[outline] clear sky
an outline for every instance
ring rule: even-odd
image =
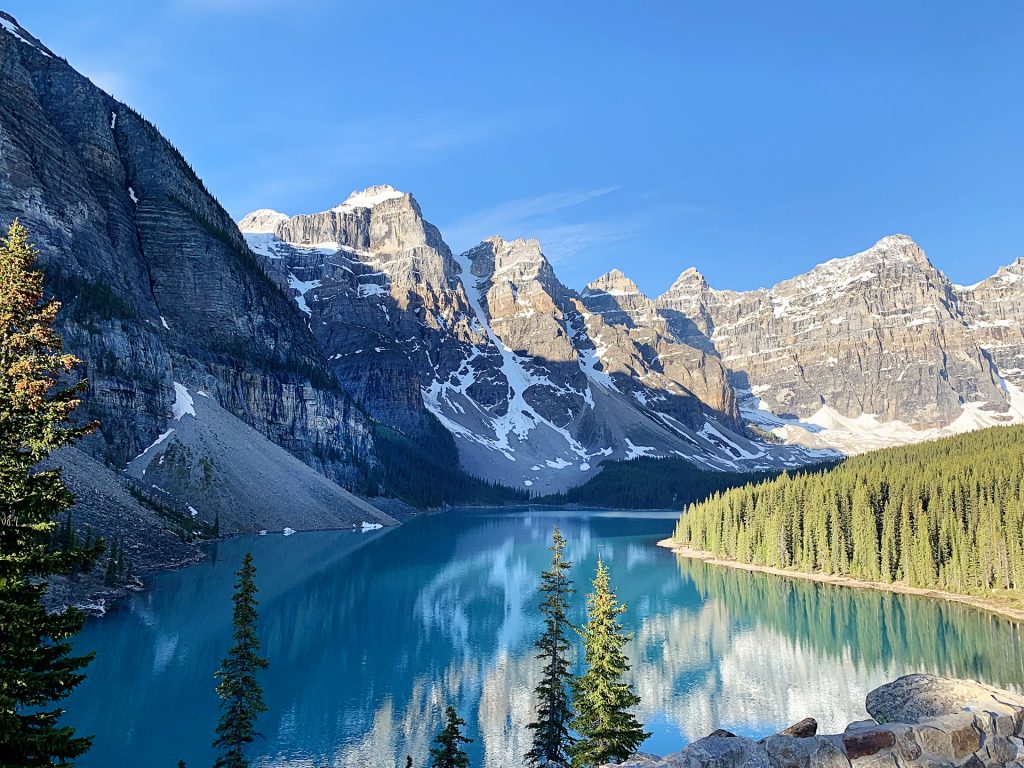
[[[771,284],[824,260],[863,250],[885,234],[904,232],[914,237],[954,282],[972,283],[1024,254],[1024,2],[951,0],[826,2],[683,2],[679,1],[435,2],[316,0],[9,0],[1,5],[74,66],[148,116],[185,155],[236,219],[252,208],[271,207],[291,214],[329,209],[357,188],[384,182],[413,193],[454,249],[466,248],[490,234],[538,237],[563,280],[576,289],[613,266],[621,268],[651,294],[660,293],[686,266],[697,266],[715,287],[744,289]]]

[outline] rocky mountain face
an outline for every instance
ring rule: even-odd
[[[356,192],[329,211],[291,216],[263,208],[234,224],[177,151],[148,122],[81,76],[7,16],[0,16],[0,222],[20,217],[39,246],[50,290],[65,304],[60,318],[67,348],[81,357],[89,385],[86,410],[104,426],[83,448],[138,486],[150,485],[204,516],[246,508],[229,522],[249,528],[270,512],[231,501],[253,491],[251,477],[273,477],[278,447],[337,484],[370,492],[384,489],[395,475],[410,489],[427,485],[444,469],[533,493],[562,490],[586,481],[606,460],[677,456],[711,469],[767,469],[1024,418],[1024,261],[972,287],[953,286],[907,236],[886,237],[864,253],[828,262],[769,289],[746,292],[718,291],[689,268],[664,295],[651,299],[617,269],[576,292],[560,282],[537,241],[490,238],[465,253],[454,255],[411,195],[383,185]],[[183,390],[203,405],[180,425],[177,409]],[[354,500],[336,501],[344,525],[366,514]],[[319,526],[330,499],[306,511]]]
[[[268,210],[252,212],[239,223],[252,248],[265,256],[281,283],[290,285],[335,373],[375,417],[399,429],[414,429],[432,413],[456,439],[462,465],[476,475],[537,491],[560,490],[579,483],[604,460],[651,456],[680,456],[717,469],[771,468],[1024,419],[1024,399],[1017,388],[1024,346],[1024,261],[969,289],[952,285],[908,236],[888,236],[863,253],[830,261],[770,289],[742,292],[714,290],[695,269],[685,270],[666,293],[651,300],[621,271],[613,270],[577,293],[560,282],[536,241],[492,238],[455,257],[409,195],[385,186],[357,192],[330,212],[290,217]]]
[[[681,328],[680,335],[697,346],[715,350],[728,370],[746,420],[784,439],[819,445],[832,445],[849,452],[1017,420],[1022,416],[1020,392],[1013,385],[1019,375],[1022,344],[1022,287],[1016,284],[1022,270],[1020,261],[970,289],[953,286],[908,236],[887,236],[863,253],[823,263],[807,273],[765,290],[741,292],[713,290],[696,270],[687,270],[657,302],[660,312]]]
[[[83,416],[99,418],[102,428],[82,445],[85,451],[119,473],[172,426],[177,391],[184,386],[205,393],[228,420],[253,431],[247,439],[285,448],[316,473],[343,484],[359,486],[374,459],[371,421],[334,377],[303,316],[246,243],[235,224],[180,155],[144,118],[93,85],[6,15],[0,16],[0,224],[20,218],[38,247],[49,291],[61,301],[60,328],[66,349],[80,357],[88,386]],[[206,524],[221,512],[229,528],[261,526],[263,521],[232,516],[235,499],[225,497],[201,510]],[[338,524],[358,523],[367,513],[340,505],[333,520]]]
[[[247,214],[238,224],[252,249],[262,256],[280,284],[289,285],[335,375],[376,420],[414,435],[440,422],[455,439],[462,466],[477,476],[535,492],[561,490],[586,480],[602,461],[646,455],[686,457],[711,468],[765,468],[807,462],[812,453],[754,442],[744,431],[725,370],[716,356],[678,339],[663,320],[642,326],[635,318],[654,312],[654,304],[638,294],[629,301],[612,276],[579,294],[560,283],[537,241],[488,239],[466,253],[454,257],[435,228],[424,220],[415,198],[385,185],[356,192],[330,211],[291,217],[266,209]]]
[[[962,313],[973,337],[981,348],[988,353],[1003,379],[1019,388],[1024,388],[1024,256],[1008,266],[1000,268],[995,275],[973,286],[952,286]]]

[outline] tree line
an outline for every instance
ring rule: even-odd
[[[16,220],[0,244],[0,584],[0,764],[14,768],[70,765],[90,748],[92,741],[62,723],[60,703],[83,679],[92,654],[74,655],[71,641],[85,623],[83,613],[72,606],[60,613],[49,613],[42,602],[49,577],[90,569],[106,549],[108,578],[115,580],[131,571],[120,540],[108,548],[87,531],[84,542],[75,533],[69,511],[74,499],[57,469],[37,468],[54,450],[72,444],[98,425],[76,425],[71,420],[85,386],[84,379],[62,388],[59,380],[71,378],[80,360],[63,352],[54,324],[60,304],[44,300],[42,273],[34,268],[37,256],[25,229]],[[625,610],[611,586],[607,567],[600,558],[587,603],[587,622],[580,628],[568,623],[571,564],[563,558],[565,539],[554,529],[551,567],[540,576],[544,630],[535,645],[543,663],[531,748],[523,758],[529,766],[585,768],[626,759],[648,735],[630,711],[640,700],[623,678],[630,666],[623,650],[630,638],[617,619]],[[266,708],[258,676],[270,663],[262,656],[257,630],[256,569],[251,554],[245,554],[233,593],[232,644],[215,675],[221,711],[212,746],[218,751],[213,768],[248,768],[247,748],[258,735],[255,724]],[[445,710],[445,724],[430,752],[430,768],[467,768],[465,722],[450,705]],[[570,631],[583,637],[585,671],[578,677],[572,674]]]
[[[872,581],[974,594],[1024,589],[1024,426],[997,427],[917,445],[886,449],[851,458],[829,470],[790,474],[716,494],[705,501],[688,505],[676,525],[673,538],[680,544],[740,562],[811,572],[822,572]]]
[[[689,503],[704,499],[714,493],[777,476],[785,470],[757,472],[724,471],[702,468],[685,459],[673,457],[663,458],[639,457],[631,460],[604,462],[599,472],[585,483],[562,492],[533,498],[533,502],[557,505],[576,504],[587,506],[632,509],[677,509]]]

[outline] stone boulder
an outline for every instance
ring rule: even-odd
[[[687,766],[700,766],[704,768],[775,768],[764,745],[742,737],[729,737],[709,736],[691,743],[681,754]]]
[[[779,736],[789,736],[801,738],[813,737],[817,734],[818,723],[814,718],[808,717],[788,727],[780,732]]]
[[[927,674],[914,674],[901,677],[870,692],[866,699],[866,709],[873,718],[880,723],[899,723],[918,724],[922,719],[959,714],[966,711],[989,713],[1016,719],[1019,726],[1020,709],[1024,708],[1024,697],[971,680],[948,679]]]
[[[767,737],[760,742],[768,754],[774,768],[849,768],[850,761],[844,752],[833,740],[823,736],[815,736],[799,737],[779,734]]]

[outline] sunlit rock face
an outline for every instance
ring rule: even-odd
[[[652,456],[681,456],[714,469],[796,466],[821,454],[757,443],[740,426],[736,404],[721,364],[712,354],[673,339],[661,321],[653,334],[631,331],[616,318],[605,318],[594,290],[580,295],[560,283],[537,241],[490,238],[465,253],[453,257],[435,227],[425,221],[413,196],[383,185],[356,192],[330,211],[289,217],[264,208],[238,222],[250,246],[263,257],[279,283],[290,290],[337,377],[376,420],[412,434],[428,432],[434,418],[455,437],[463,467],[481,477],[537,492],[560,490],[586,481],[604,460]]]
[[[732,426],[739,425],[739,413],[733,391],[728,381],[726,370],[714,352],[669,322],[655,303],[644,295],[635,283],[619,270],[613,270],[587,286],[581,297],[588,311],[587,320],[595,338],[602,340],[607,336],[610,343],[601,346],[600,358],[604,369],[614,376],[620,387],[631,389],[637,399],[692,426],[700,428],[701,414],[711,410]]]
[[[989,355],[1003,378],[1017,387],[1024,387],[1024,256],[1011,264],[999,269],[995,275],[972,286],[953,286],[960,308],[974,338]]]
[[[698,345],[701,337],[717,351],[740,398],[744,419],[783,438],[841,447],[849,453],[889,444],[910,442],[1024,418],[1024,399],[1012,383],[1018,365],[1012,362],[1021,351],[1021,287],[1017,285],[1020,263],[969,289],[954,287],[908,236],[896,235],[884,238],[863,253],[823,263],[807,273],[767,289],[747,292],[714,291],[696,271],[688,269],[656,303],[682,336]],[[1010,386],[1004,380],[1003,367],[1011,371]]]

